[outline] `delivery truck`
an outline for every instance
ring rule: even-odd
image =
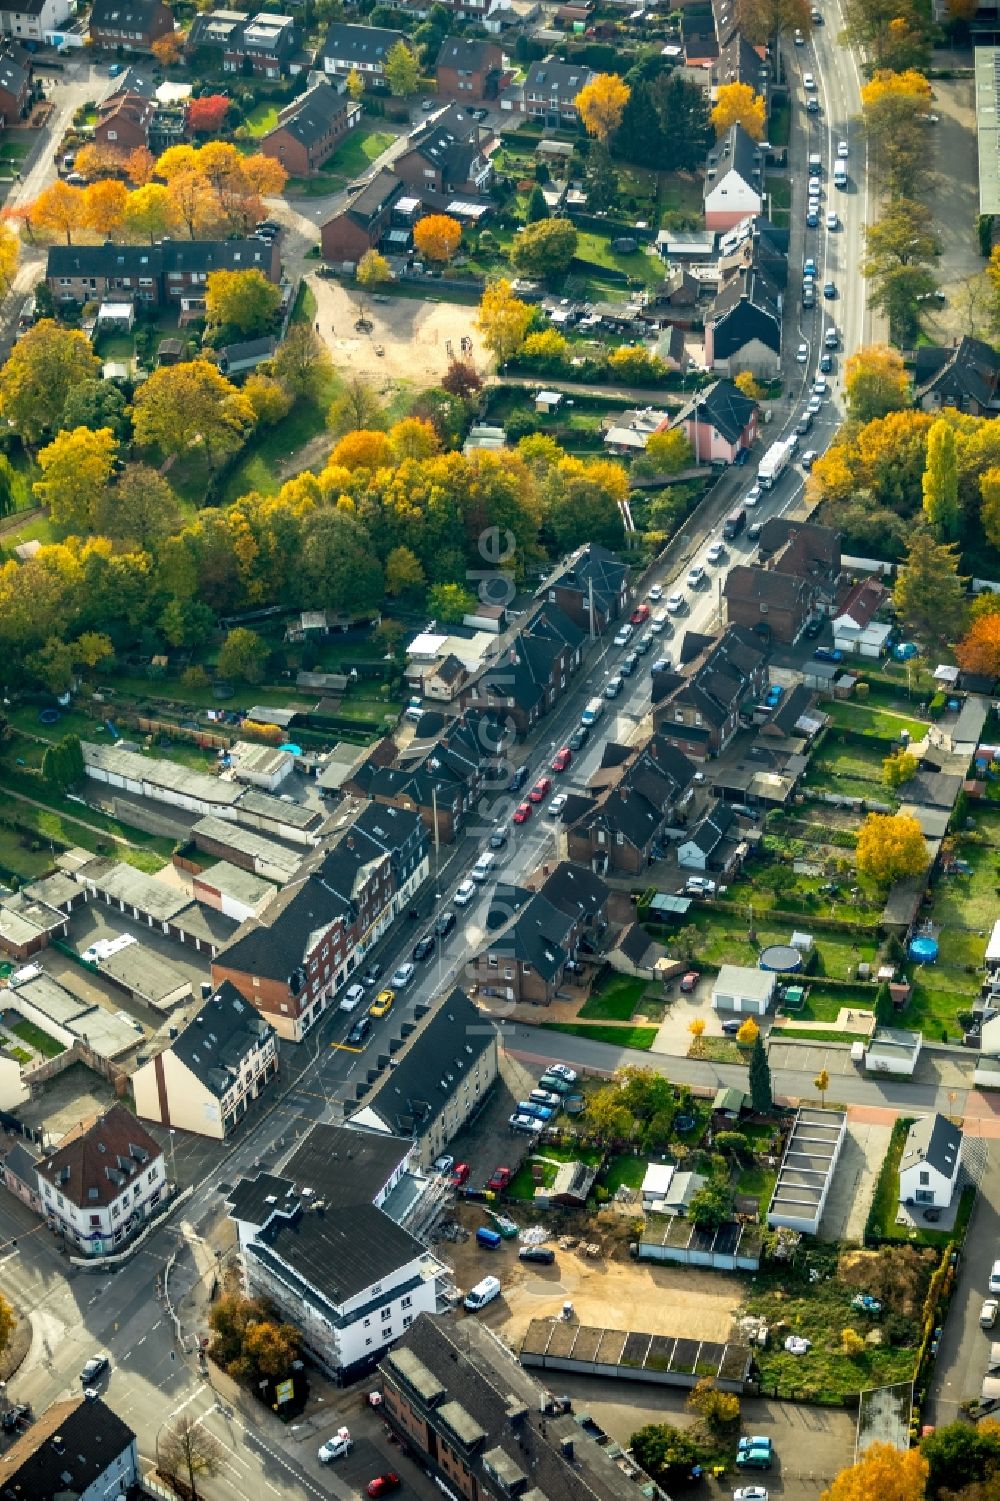
[[[760,462],[758,470],[758,480],[762,488],[771,489],[788,464],[790,453],[790,449],[787,440],[779,440],[771,445]]]

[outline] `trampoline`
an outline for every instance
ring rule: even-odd
[[[44,708],[38,712],[38,722],[47,726],[55,725],[59,720],[61,716],[59,710],[54,708]]]
[[[790,945],[771,945],[762,951],[759,957],[759,968],[769,972],[796,972],[801,969],[803,960],[800,951]]]
[[[923,936],[912,939],[909,948],[909,957],[917,962],[928,963],[936,961],[939,951],[939,944],[934,938]]]
[[[295,756],[299,756],[303,753],[301,747],[294,743],[288,742],[280,745],[279,748],[282,751],[287,752]]]

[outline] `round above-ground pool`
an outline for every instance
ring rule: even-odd
[[[44,708],[38,712],[38,720],[41,724],[50,726],[56,724],[59,720],[61,716],[59,710],[54,708]]]
[[[802,968],[802,955],[798,949],[789,945],[771,945],[763,950],[759,957],[759,967],[764,970],[774,972],[796,972]]]
[[[289,742],[280,745],[278,749],[299,757],[302,753],[302,749],[299,745]]]
[[[919,962],[935,962],[939,952],[939,944],[934,938],[923,936],[913,938],[909,946],[909,957]]]
[[[893,650],[893,655],[896,660],[903,662],[911,660],[917,656],[918,649],[914,642],[900,642]]]

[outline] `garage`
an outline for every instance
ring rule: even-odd
[[[712,989],[712,1004],[714,1009],[721,1012],[762,1016],[766,1014],[772,1001],[777,983],[777,976],[773,973],[749,967],[730,965],[722,965]]]

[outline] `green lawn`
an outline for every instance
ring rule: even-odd
[[[623,1186],[638,1190],[641,1186],[650,1162],[646,1157],[629,1154],[622,1154],[611,1159],[606,1170],[600,1179],[600,1186],[607,1190],[609,1196],[613,1196],[619,1187]]]
[[[802,982],[808,986],[808,997],[800,1010],[785,1013],[794,1021],[836,1021],[841,1008],[872,1009],[877,988],[873,985],[844,986],[824,985],[822,981],[813,981],[807,978]]]
[[[374,130],[361,127],[352,133],[337,149],[324,165],[324,171],[328,174],[352,178],[364,173],[375,159],[388,149],[396,138],[392,132]]]
[[[788,923],[771,926],[754,921],[756,943],[752,944],[747,937],[747,914],[742,912],[729,913],[716,910],[697,912],[691,921],[703,937],[698,956],[714,966],[726,963],[756,965],[761,950],[771,944],[787,944],[790,935]],[[852,979],[860,962],[874,960],[877,946],[874,939],[856,938],[847,933],[817,929],[813,935],[819,959],[819,975],[842,980]],[[808,928],[808,919],[804,919],[803,926]]]
[[[65,1051],[65,1045],[60,1042],[29,1021],[23,1020],[11,1025],[10,1030],[36,1052],[47,1058],[53,1058]]]
[[[0,867],[26,881],[36,879],[46,874],[52,868],[53,856],[48,841],[19,834],[16,830],[0,826]],[[7,809],[10,816],[17,816],[16,805],[8,804]]]
[[[642,247],[632,254],[621,254],[611,250],[611,236],[592,232],[580,232],[578,236],[577,254],[580,258],[600,266],[622,272],[635,280],[644,282],[649,287],[659,286],[664,279],[665,269],[663,263],[658,256],[648,254]]]
[[[559,1032],[607,1044],[614,1047],[649,1051],[656,1036],[657,1027],[631,1026],[588,1025],[584,1023],[561,1023],[543,1022],[539,1024],[542,1029]]]
[[[664,216],[670,214],[686,214],[700,217],[703,213],[703,182],[700,175],[679,172],[670,174],[660,174],[659,199],[661,222]]]
[[[883,784],[883,762],[891,748],[884,742],[873,738],[868,742],[839,734],[836,730],[827,735],[818,749],[812,754],[804,780],[804,787],[848,797],[871,798],[888,804],[895,801],[893,793]]]
[[[580,1010],[579,1015],[581,1019],[597,1021],[630,1021],[641,1000],[646,988],[646,981],[639,979],[634,979],[621,975],[612,975],[596,992],[591,994]]]
[[[320,402],[299,399],[281,422],[251,437],[239,460],[228,473],[220,489],[220,504],[231,504],[253,490],[266,495],[276,494],[286,477],[279,473],[279,465],[325,431],[326,413],[339,387],[339,377],[333,375]],[[323,467],[320,460],[314,467]]]
[[[824,700],[820,707],[834,726],[888,741],[898,740],[901,732],[905,729],[909,732],[912,741],[921,741],[927,733],[928,722],[903,712],[860,703],[840,700],[830,701]],[[883,753],[888,756],[890,749],[887,745]]]
[[[757,1198],[761,1223],[764,1221],[777,1178],[777,1170],[755,1164],[741,1169],[737,1176],[734,1186],[737,1193],[744,1195],[753,1195]]]
[[[279,110],[275,103],[259,102],[245,115],[245,123],[253,138],[260,138],[267,134],[277,126]]]

